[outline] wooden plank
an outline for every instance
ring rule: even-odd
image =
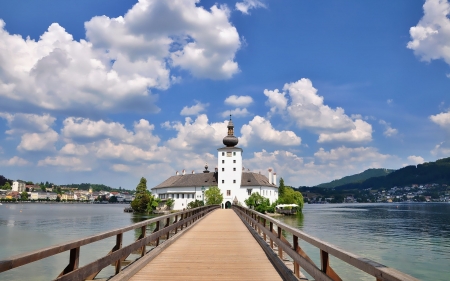
[[[233,210],[227,209],[218,209],[203,219],[193,228],[155,258],[146,266],[129,280],[139,281],[144,280],[241,280],[281,280],[280,276],[274,268],[264,252]]]

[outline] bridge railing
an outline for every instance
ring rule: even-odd
[[[332,256],[341,260],[350,265],[375,277],[377,281],[385,280],[410,281],[417,279],[404,273],[366,258],[360,257],[314,237],[259,212],[240,206],[233,205],[233,208],[247,226],[252,229],[274,250],[274,243],[278,249],[278,257],[283,260],[284,253],[290,257],[294,263],[294,275],[300,279],[300,268],[302,268],[316,280],[332,280],[337,281],[342,280],[330,265],[330,260]],[[301,240],[315,247],[320,251],[320,267],[316,265],[312,259],[307,255],[300,245]],[[292,243],[282,234],[289,233],[292,235]]]
[[[142,257],[147,253],[146,246],[151,244],[157,247],[163,239],[168,239],[179,231],[188,226],[211,211],[221,207],[217,205],[200,207],[158,217],[140,222],[129,226],[105,232],[95,235],[52,246],[27,253],[14,256],[8,258],[0,261],[0,273],[27,264],[64,252],[70,251],[68,264],[55,280],[92,280],[99,274],[102,269],[112,264],[115,264],[115,275],[121,271],[123,265],[123,261],[131,254],[138,251]],[[116,242],[113,248],[105,256],[90,263],[82,267],[79,267],[80,253],[80,247],[114,236],[116,236]],[[140,228],[141,233],[135,242],[122,248],[123,233]],[[146,231],[149,224],[156,224],[156,227],[152,233],[147,235]]]

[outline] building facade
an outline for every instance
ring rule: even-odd
[[[178,210],[185,209],[190,202],[197,200],[204,200],[204,193],[210,186],[217,186],[220,190],[223,196],[222,208],[229,208],[233,204],[240,204],[245,206],[245,201],[251,194],[256,192],[269,199],[271,203],[278,199],[278,188],[276,184],[276,174],[269,170],[268,178],[260,173],[256,173],[244,170],[242,158],[243,156],[243,150],[236,146],[238,143],[238,138],[234,136],[234,125],[230,117],[227,129],[227,134],[223,140],[224,147],[218,148],[218,162],[217,167],[214,172],[210,172],[206,164],[203,173],[196,174],[193,170],[189,175],[184,170],[181,174],[177,172],[174,176],[170,177],[160,184],[151,189],[152,194],[160,198],[163,203],[170,198],[174,200],[173,209]]]
[[[16,191],[20,193],[23,193],[21,192],[26,191],[26,183],[23,181],[19,180],[17,181],[13,181],[12,190],[12,191]]]

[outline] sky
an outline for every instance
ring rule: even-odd
[[[0,1],[0,173],[8,178],[38,182],[45,181],[61,184],[90,182],[131,189],[135,188],[141,177],[147,178],[149,189],[179,171],[202,173],[206,162],[212,171],[217,164],[217,148],[221,148],[230,113],[242,148],[244,169],[265,174],[270,167],[291,186],[315,185],[372,168],[397,169],[450,156],[450,3],[446,0],[347,1],[267,0],[166,0],[95,0],[23,0],[19,1]]]

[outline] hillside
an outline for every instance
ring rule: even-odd
[[[408,186],[414,184],[429,184],[433,183],[442,184],[450,184],[450,157],[431,162],[425,163],[415,166],[407,166],[391,173],[383,177],[374,177],[358,183],[350,183],[334,187],[340,190],[359,189],[374,188],[372,189],[389,188],[396,186]]]
[[[396,170],[384,169],[380,168],[376,169],[375,168],[373,169],[368,169],[361,173],[349,176],[344,177],[340,179],[334,180],[330,182],[321,184],[316,186],[317,187],[328,188],[332,188],[343,185],[354,183],[359,183],[364,181],[370,178],[377,177],[385,176],[391,173]]]

